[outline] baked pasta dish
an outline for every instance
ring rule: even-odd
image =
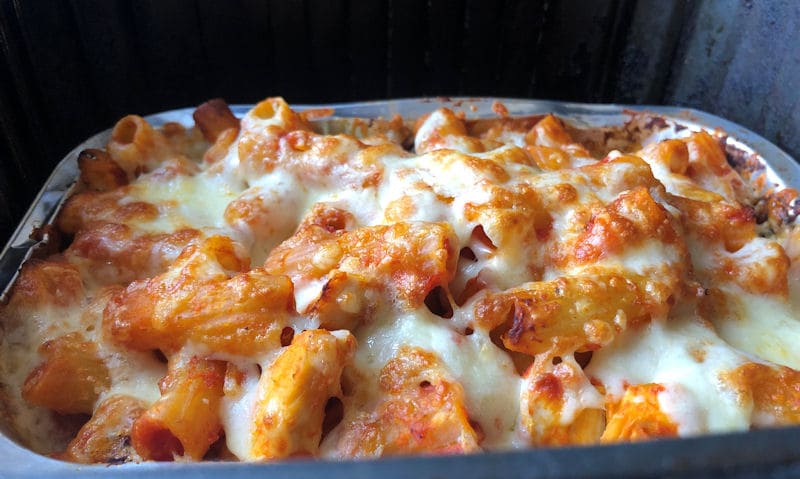
[[[271,461],[297,457],[364,458],[403,454],[457,454],[506,449],[606,443],[800,424],[800,230],[794,224],[795,191],[771,189],[743,161],[736,170],[726,156],[723,137],[704,131],[681,130],[668,139],[635,140],[613,131],[581,128],[551,115],[513,117],[498,103],[495,118],[469,119],[443,107],[413,120],[400,118],[319,121],[328,111],[295,112],[281,98],[268,98],[238,119],[221,99],[197,107],[194,128],[170,122],[157,129],[139,116],[126,116],[115,125],[106,148],[81,152],[78,185],[48,229],[49,247],[25,263],[0,313],[0,413],[13,437],[36,452],[79,463],[202,460]]]

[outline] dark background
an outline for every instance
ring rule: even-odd
[[[0,0],[0,241],[5,241],[58,160],[75,145],[128,113],[144,114],[197,104],[212,97],[223,97],[231,103],[248,103],[279,94],[292,103],[361,100],[428,95],[506,96],[593,102],[684,105],[702,109],[740,123],[765,136],[796,157],[800,157],[800,2],[789,0],[758,1],[736,0],[596,0],[592,1],[360,0]]]

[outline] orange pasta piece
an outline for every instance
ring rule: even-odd
[[[497,118],[486,118],[464,119],[468,134],[482,139],[496,141],[508,144],[512,142],[509,137],[513,138],[519,135],[524,135],[545,117],[542,115],[518,116],[508,116],[507,113]]]
[[[351,327],[362,312],[370,308],[370,300],[364,296],[368,289],[380,291],[386,289],[386,294],[393,294],[408,308],[418,307],[435,287],[445,285],[453,279],[457,258],[454,250],[457,243],[451,227],[444,223],[397,223],[392,225],[365,227],[350,231],[338,230],[332,232],[325,226],[306,224],[293,236],[273,250],[265,264],[266,271],[289,276],[295,284],[303,284],[313,280],[326,279],[321,295],[308,311],[319,316],[325,327]]]
[[[605,426],[605,412],[603,408],[602,398],[571,355],[559,357],[546,353],[537,357],[533,365],[524,375],[524,384],[520,399],[520,424],[524,435],[533,445],[546,445],[591,444],[598,442]],[[598,404],[587,404],[593,397]],[[553,364],[556,357],[560,362]]]
[[[162,133],[154,128],[142,117],[135,115],[128,115],[117,122],[112,131],[107,150],[111,157],[127,174],[129,178],[133,178],[142,173],[153,170],[166,158],[170,156],[173,152],[168,142]]]
[[[711,270],[698,270],[698,276],[705,281],[711,276],[717,284],[732,281],[746,291],[761,295],[776,295],[784,298],[788,296],[789,283],[788,274],[790,263],[785,251],[776,241],[765,241],[757,245],[758,250],[756,256],[750,258],[748,252],[741,251],[735,254],[718,256]]]
[[[528,133],[525,138],[527,144],[532,146],[535,153],[539,148],[544,147],[551,150],[541,150],[542,152],[556,150],[561,150],[570,155],[565,158],[561,158],[557,161],[548,160],[537,164],[544,169],[557,169],[567,166],[573,166],[571,156],[590,157],[591,155],[586,148],[575,142],[565,128],[561,121],[553,115],[547,115],[532,128]],[[533,157],[536,161],[538,155],[534,153]]]
[[[148,278],[163,273],[176,258],[181,250],[201,235],[199,230],[188,228],[175,231],[171,233],[151,234],[139,234],[130,226],[114,223],[99,223],[80,231],[68,248],[63,252],[66,258],[81,269],[84,275],[104,284],[114,283],[123,284],[136,280]]]
[[[280,333],[286,321],[294,312],[294,300],[292,283],[287,277],[266,274],[261,268],[238,274],[234,274],[247,268],[247,262],[229,238],[216,236],[198,245],[189,245],[167,272],[149,280],[134,282],[125,290],[110,300],[104,313],[104,326],[108,334],[119,343],[138,350],[160,349],[167,352],[179,350],[188,340],[205,345],[217,350],[238,354],[251,354],[272,349],[279,345]]]
[[[753,423],[757,426],[792,425],[800,424],[800,372],[787,367],[756,363],[747,363],[723,375],[722,379],[738,393],[742,401],[753,402]]]
[[[583,263],[593,263],[606,256],[620,252],[624,249],[633,249],[647,239],[655,239],[667,245],[674,245],[681,249],[682,256],[687,259],[687,251],[676,230],[677,223],[664,207],[657,203],[646,188],[641,187],[622,193],[618,198],[605,207],[596,209],[586,225],[585,230],[577,240],[573,254],[574,260]]]
[[[316,455],[322,435],[326,404],[331,397],[341,397],[340,378],[344,367],[349,363],[356,346],[355,339],[348,331],[330,332],[323,330],[307,330],[295,337],[291,343],[262,375],[259,385],[258,395],[253,422],[251,454],[258,459],[276,459],[300,455]]]
[[[752,193],[740,177],[727,161],[724,150],[718,141],[707,132],[702,131],[693,134],[685,140],[687,145],[689,155],[686,174],[702,188],[719,194],[729,201],[746,201]]]
[[[544,146],[528,145],[525,149],[533,160],[534,164],[543,170],[547,171],[551,171],[569,168],[573,163],[572,157],[568,153],[561,149]]]
[[[626,390],[621,400],[617,403],[608,404],[608,422],[601,438],[602,442],[635,441],[663,437],[673,437],[678,435],[677,424],[661,410],[658,401],[658,395],[666,389],[663,385],[652,383],[630,386]]]
[[[229,128],[218,135],[215,141],[203,155],[203,159],[207,164],[215,163],[225,157],[229,150],[235,142],[238,136],[239,132],[238,128]]]
[[[130,396],[116,395],[108,398],[101,403],[94,412],[91,419],[83,426],[75,437],[68,445],[65,452],[57,457],[68,461],[89,464],[94,463],[117,464],[127,462],[134,462],[142,460],[131,445],[131,431],[134,421],[146,411],[146,404],[142,401]]]
[[[89,189],[97,191],[108,191],[128,184],[128,180],[126,172],[116,163],[106,151],[95,149],[90,149],[80,152],[78,159],[78,164],[80,172],[80,179]]]
[[[643,187],[650,189],[663,187],[659,181],[655,178],[649,165],[641,158],[631,155],[625,155],[612,158],[607,158],[599,162],[577,168],[577,172],[586,177],[592,186],[600,192],[614,192],[618,194],[624,191],[638,187]]]
[[[49,305],[64,307],[75,305],[80,301],[84,294],[84,288],[78,269],[69,263],[58,261],[47,261],[36,259],[31,259],[24,264],[17,279],[12,288],[9,305],[22,308]]]
[[[101,223],[120,223],[125,224],[137,221],[152,221],[158,217],[159,211],[156,205],[143,201],[128,201],[128,187],[123,187],[104,192],[87,191],[73,195],[66,201],[57,218],[57,224],[60,230],[68,234],[74,234],[85,228]]]
[[[45,361],[34,369],[27,377],[22,388],[22,397],[30,403],[48,408],[63,414],[73,414],[78,413],[91,414],[99,396],[110,384],[107,367],[98,354],[96,343],[85,340],[79,333],[71,333],[43,343],[39,352],[45,357]]]
[[[412,132],[405,124],[403,117],[396,113],[390,120],[379,118],[375,118],[367,120],[359,118],[349,119],[344,120],[344,129],[343,133],[356,137],[362,142],[369,145],[386,145],[390,144],[399,145],[407,144]]]
[[[681,220],[688,233],[695,235],[699,240],[707,243],[722,244],[727,251],[734,252],[738,250],[748,242],[757,236],[755,215],[752,207],[720,201],[704,201],[677,196],[671,196],[667,201],[681,211]]]
[[[564,277],[547,282],[536,282],[503,292],[485,295],[475,306],[475,320],[489,331],[502,326],[502,339],[504,346],[510,350],[533,355],[544,352],[558,345],[565,345],[569,351],[597,349],[611,342],[619,332],[650,320],[652,312],[660,310],[661,304],[648,304],[645,293],[637,284],[642,278],[631,279],[620,275]]]
[[[213,143],[217,141],[220,136],[228,130],[232,130],[238,133],[239,125],[239,121],[233,114],[225,101],[219,98],[205,102],[197,107],[193,113],[193,119],[207,141]]]
[[[465,217],[469,220],[480,224],[493,246],[505,250],[517,250],[520,244],[544,240],[551,233],[552,219],[550,215],[543,207],[541,199],[534,188],[529,185],[523,183],[507,189],[498,187],[494,192],[490,201],[481,204],[465,203]]]
[[[226,363],[222,361],[215,361],[192,357],[187,360],[179,360],[170,365],[169,371],[160,384],[162,396],[133,423],[131,434],[132,445],[141,457],[148,460],[167,461],[179,456],[184,456],[199,461],[210,447],[219,437],[222,431],[222,426],[219,410],[223,392]]]
[[[685,141],[677,139],[670,139],[650,144],[636,154],[651,163],[661,164],[673,173],[684,175],[689,165],[689,152]]]
[[[260,102],[246,115],[241,119],[241,134],[236,148],[244,170],[249,175],[259,176],[272,170],[278,157],[280,137],[292,131],[299,130],[310,130],[310,126],[301,117],[291,110],[287,103],[280,97],[266,99]]]
[[[418,306],[433,287],[450,282],[457,258],[454,253],[455,239],[451,227],[443,223],[397,223],[392,225],[365,227],[350,231],[329,232],[325,227],[310,225],[275,249],[265,263],[265,268],[300,280],[325,276],[329,271],[337,269],[354,274],[373,282],[389,280],[385,286],[391,286],[400,298],[408,302],[411,307]],[[307,257],[312,259],[308,265]]]
[[[467,153],[476,153],[485,151],[487,148],[483,141],[477,138],[469,136],[464,121],[452,111],[446,108],[440,108],[435,111],[419,118],[415,126],[415,153],[421,154],[443,149],[455,150]],[[489,145],[494,146],[495,142],[485,141]]]
[[[433,354],[420,349],[405,346],[400,348],[396,357],[387,362],[380,373],[378,384],[381,398],[372,410],[368,409],[359,413],[348,415],[347,400],[345,404],[345,414],[335,446],[336,454],[342,457],[373,457],[389,455],[424,453],[435,454],[455,454],[479,451],[480,435],[471,424],[464,402],[464,392],[460,384],[450,379],[444,370],[439,359]]]

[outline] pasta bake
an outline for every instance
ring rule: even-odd
[[[633,135],[639,119],[658,132],[658,118],[635,118],[625,129],[588,129],[551,115],[513,117],[498,103],[495,118],[472,119],[443,107],[410,121],[401,117],[322,121],[328,110],[293,111],[281,98],[267,98],[238,119],[221,99],[197,107],[194,128],[170,122],[158,128],[130,114],[115,125],[106,148],[85,150],[78,156],[79,183],[48,230],[49,248],[25,263],[0,314],[0,413],[16,439],[36,452],[79,463],[202,460],[272,461],[298,457],[344,459],[406,454],[460,454],[523,448],[612,443],[800,424],[800,240],[795,220],[796,190],[770,188],[745,162],[729,162],[721,134],[681,129],[669,135]]]

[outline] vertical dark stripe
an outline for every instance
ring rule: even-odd
[[[194,3],[154,0],[140,0],[131,5],[134,29],[133,33],[138,40],[149,95],[154,99],[151,103],[154,110],[161,110],[192,105],[196,104],[208,95],[199,92],[208,92],[205,56],[200,41],[199,21]]]
[[[608,97],[622,103],[661,103],[671,63],[675,53],[687,8],[686,2],[663,2],[659,0],[639,0],[632,9],[632,13],[626,33],[618,52],[618,60],[613,71],[607,71],[607,75],[614,76],[608,82]]]
[[[5,30],[0,38],[0,44],[3,48],[0,52],[0,209],[0,239],[4,245],[7,235],[12,232],[14,222],[21,217],[32,197],[38,184],[33,163],[35,155],[43,156],[30,135],[31,131],[30,126],[26,121],[26,115],[18,101],[14,89],[14,75],[11,70],[8,47],[10,42]]]
[[[43,169],[47,169],[47,145],[41,141],[36,141],[35,132],[41,132],[45,130],[40,90],[35,83],[30,58],[27,53],[13,4],[3,2],[0,6],[0,29],[2,29],[2,62],[0,69],[0,127],[11,157],[3,160],[6,170],[15,175],[12,184],[22,192],[21,202],[31,197],[34,190],[38,185]]]
[[[544,48],[549,46],[544,44],[545,34],[545,26],[549,24],[553,9],[551,1],[545,1],[542,10],[540,24],[538,30],[531,52],[532,57],[534,58],[530,80],[528,87],[527,96],[537,98],[536,92],[537,78],[540,73],[538,69],[542,67],[537,60],[542,54]]]
[[[669,30],[672,34],[673,41],[667,43],[664,47],[664,54],[663,58],[654,68],[656,75],[660,75],[660,81],[657,91],[653,96],[658,95],[654,102],[660,104],[669,104],[670,85],[674,76],[678,70],[677,66],[680,60],[680,55],[681,49],[692,28],[692,23],[690,20],[696,17],[699,4],[697,0],[687,0],[681,3],[681,8],[676,10],[670,23]],[[639,22],[634,19],[634,26],[638,27]]]
[[[205,74],[209,88],[204,98],[221,97],[231,103],[255,102],[268,96],[279,94],[275,91],[275,76],[272,70],[270,59],[272,52],[271,40],[269,36],[269,15],[267,3],[257,0],[231,0],[223,2],[216,0],[197,0],[197,5],[201,36],[200,40],[207,63]]]
[[[611,19],[607,27],[608,35],[604,47],[605,51],[598,58],[593,70],[598,73],[594,76],[593,83],[598,93],[596,101],[607,102],[614,101],[615,82],[618,77],[618,73],[623,65],[623,54],[628,33],[634,13],[635,4],[634,0],[617,0],[612,3],[610,17]],[[669,40],[652,38],[652,42],[662,42]],[[669,9],[670,5],[665,5],[664,9]]]
[[[25,54],[29,56],[32,74],[30,78],[37,87],[37,93],[44,108],[40,113],[42,130],[36,131],[36,135],[45,136],[38,141],[44,141],[47,158],[41,159],[43,168],[37,170],[38,175],[43,175],[48,171],[47,164],[55,161],[74,145],[74,139],[88,134],[97,129],[100,122],[95,105],[98,101],[89,82],[84,78],[93,72],[83,58],[80,43],[74,34],[75,28],[72,12],[67,3],[56,0],[43,0],[34,2],[20,2],[15,5],[25,50]]]
[[[303,0],[271,0],[270,5],[270,22],[272,30],[272,39],[274,46],[273,71],[277,80],[277,93],[283,96],[290,102],[308,102],[313,96],[313,82],[310,52],[310,37],[307,27],[305,15],[305,6]]]
[[[148,95],[143,78],[143,72],[135,51],[129,24],[125,17],[126,13],[121,0],[71,0],[70,3],[76,23],[74,34],[81,44],[81,48],[87,64],[82,80],[91,87],[98,100],[92,106],[101,116],[102,123],[101,128],[123,115],[138,111],[142,106],[138,99]]]
[[[426,78],[430,69],[431,60],[430,55],[430,45],[428,39],[428,6],[426,0],[391,0],[389,4],[389,27],[391,34],[391,41],[388,46],[389,60],[388,70],[389,78],[389,96],[404,97],[422,94],[430,94],[429,85]]]
[[[5,244],[7,238],[13,230],[15,220],[22,215],[22,210],[23,204],[19,197],[20,193],[17,189],[12,187],[14,177],[13,172],[9,171],[9,164],[5,161],[13,154],[10,147],[4,138],[0,137],[0,240]],[[0,136],[5,131],[0,128]],[[0,109],[4,106],[0,101]]]
[[[525,2],[508,2],[505,6],[501,19],[501,48],[497,82],[494,94],[500,96],[523,96],[528,93],[530,81],[533,71],[536,57],[533,51],[544,23],[543,19],[547,6],[547,1],[540,0]]]
[[[465,0],[441,0],[429,2],[429,12],[430,66],[428,75],[428,91],[436,95],[458,95],[463,57],[462,53]]]
[[[337,101],[345,100],[349,80],[349,61],[346,53],[347,45],[345,40],[348,36],[346,29],[345,2],[318,1],[309,3],[307,14],[311,42],[309,54],[313,69],[310,81],[311,85],[311,98],[314,102]]]
[[[460,86],[461,93],[468,95],[493,95],[499,75],[500,53],[502,49],[500,38],[500,20],[504,5],[503,1],[466,0],[465,5],[463,41]]]
[[[348,27],[347,46],[349,53],[351,71],[349,73],[350,80],[349,99],[354,100],[363,100],[383,98],[387,96],[387,4],[386,0],[365,1],[361,0],[348,0]]]
[[[550,5],[552,11],[547,15],[548,20],[543,29],[541,42],[543,46],[536,59],[533,95],[537,97],[579,101],[600,101],[603,97],[603,69],[607,67],[605,63],[608,44],[613,41],[612,29],[614,22],[614,0],[599,0],[591,2],[576,0],[564,0]]]

